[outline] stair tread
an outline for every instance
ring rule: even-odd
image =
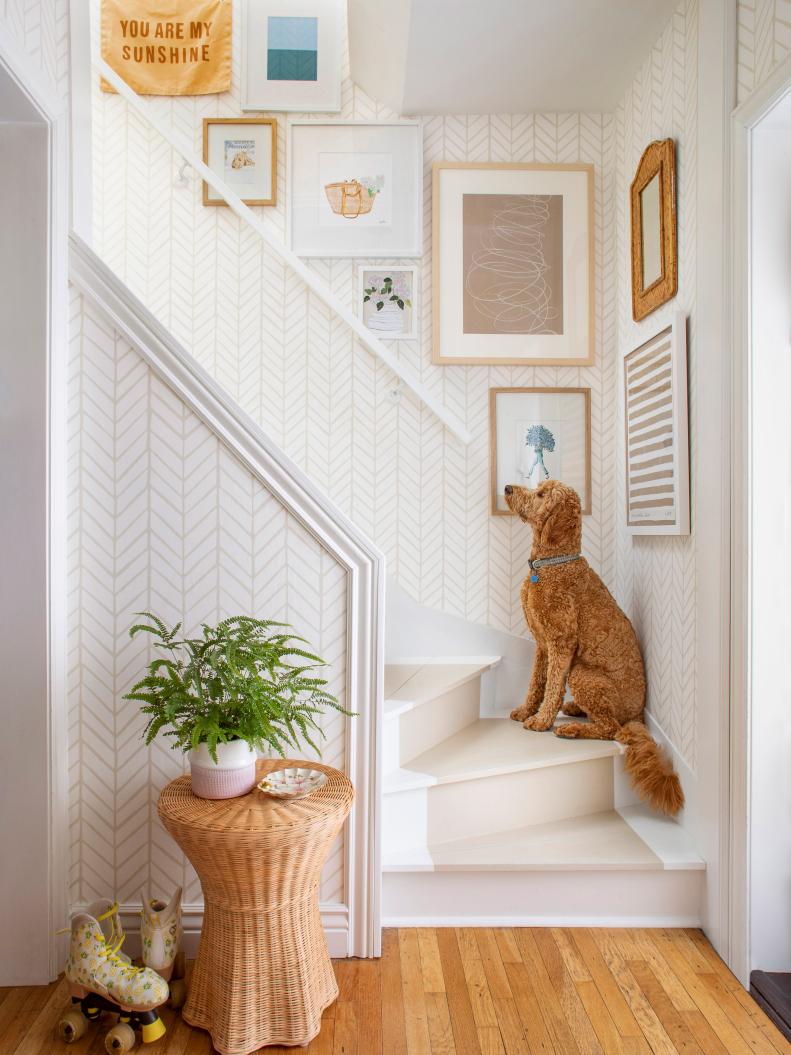
[[[399,713],[429,701],[478,676],[491,668],[499,662],[500,656],[483,656],[466,659],[450,658],[446,660],[409,659],[385,664],[385,714]]]
[[[384,775],[384,793],[424,787],[467,779],[472,779],[615,756],[621,753],[622,747],[614,741],[560,739],[550,732],[539,733],[524,729],[520,723],[500,717],[481,719],[467,726],[451,737],[413,759],[399,769]]]
[[[469,837],[384,855],[383,866],[384,871],[477,871],[662,870],[702,870],[706,866],[691,847],[687,833],[675,822],[667,818],[652,816],[651,821],[662,833],[662,855],[656,853],[657,839],[652,840],[653,849],[617,811],[611,810],[507,831]]]

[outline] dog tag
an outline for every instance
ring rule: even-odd
[[[530,575],[530,580],[533,584],[538,583],[539,579],[538,574],[534,573]]]

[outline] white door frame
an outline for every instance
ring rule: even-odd
[[[68,914],[68,731],[66,685],[66,644],[67,620],[66,567],[67,504],[66,499],[66,404],[68,349],[68,240],[69,218],[68,112],[65,103],[17,41],[0,25],[0,64],[40,115],[48,133],[48,218],[47,331],[48,361],[47,397],[48,401],[46,567],[47,599],[47,752],[50,771],[42,776],[47,782],[49,863],[48,867],[49,905],[42,907],[42,924],[49,928],[49,977],[37,979],[42,983],[54,979],[62,968],[62,941],[57,940],[53,931],[63,926]]]
[[[787,57],[732,115],[731,123],[731,178],[730,211],[732,262],[729,285],[732,308],[732,442],[731,669],[730,748],[731,781],[730,805],[730,919],[731,941],[730,965],[745,986],[749,984],[750,956],[750,728],[751,702],[750,639],[751,635],[750,530],[751,489],[749,444],[736,439],[750,436],[751,363],[752,353],[751,322],[751,258],[750,243],[751,221],[751,168],[753,131],[760,121],[791,89],[791,56]]]

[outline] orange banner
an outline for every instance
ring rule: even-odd
[[[229,90],[231,86],[231,46],[232,0],[102,0],[102,57],[138,94],[170,96],[211,94]],[[103,81],[102,90],[113,91],[112,87]]]

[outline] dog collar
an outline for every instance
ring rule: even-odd
[[[539,583],[538,571],[544,567],[560,565],[568,563],[577,560],[581,558],[581,553],[552,557],[542,558],[527,561],[531,571],[530,581],[533,583]]]

